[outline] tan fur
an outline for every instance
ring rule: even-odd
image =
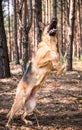
[[[38,46],[38,49],[34,57],[33,56],[31,63],[32,61],[32,73],[28,74],[28,82],[26,81],[22,78],[17,87],[15,99],[11,109],[8,115],[9,118],[7,124],[8,127],[11,120],[17,111],[18,111],[22,108],[24,108],[24,110],[25,110],[23,115],[22,118],[25,123],[29,123],[32,124],[32,122],[28,121],[25,119],[26,115],[28,115],[35,109],[36,103],[36,99],[35,97],[37,92],[40,88],[45,79],[46,79],[53,69],[57,69],[59,60],[59,54],[57,50],[57,40],[56,36],[49,36],[48,32],[47,31],[47,27],[46,27],[43,33],[42,40]],[[61,73],[62,69],[60,70],[58,76]]]

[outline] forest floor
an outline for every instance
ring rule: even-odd
[[[74,71],[67,72],[65,73],[60,77],[56,79],[54,72],[50,75],[43,85],[37,96],[38,97],[37,104],[37,108],[40,112],[42,114],[31,115],[27,118],[29,118],[29,120],[33,121],[33,126],[29,126],[24,124],[20,117],[21,116],[15,116],[13,122],[12,120],[12,125],[10,128],[6,128],[5,125],[7,121],[7,120],[6,116],[12,105],[15,94],[15,92],[17,84],[21,78],[21,70],[19,65],[17,66],[11,65],[11,74],[12,72],[11,78],[5,79],[1,79],[0,82],[0,130],[7,130],[5,129],[14,130],[82,130],[82,63],[77,63],[75,64],[74,65]],[[38,128],[38,124],[39,122],[39,126]],[[36,118],[37,116],[37,120]]]

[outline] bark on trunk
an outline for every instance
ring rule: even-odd
[[[63,21],[63,1],[61,0],[61,33],[60,31],[61,35],[60,33],[61,37],[61,44],[60,42],[61,47],[61,51],[60,51],[63,57],[64,55],[64,51],[63,38],[63,24],[64,26]]]
[[[81,49],[80,36],[81,36],[80,33],[80,4],[79,0],[77,2],[77,28],[76,35],[77,33],[76,37],[77,41],[76,40],[77,44],[77,58],[80,59],[80,53]]]
[[[54,17],[58,18],[57,17],[57,0],[53,0],[53,13]]]
[[[27,21],[25,26],[24,24],[23,31],[23,52],[22,65],[22,72],[24,75],[24,73],[26,69],[26,65],[29,59],[29,35],[28,37],[29,33],[32,23],[32,0],[28,0],[27,3],[27,11],[28,17],[27,15],[28,23]]]
[[[2,5],[2,1],[0,1],[0,78],[3,78],[10,77],[10,71],[9,62],[8,51],[6,37],[4,26],[3,16]]]
[[[14,38],[15,50],[15,63],[18,64],[19,64],[19,54],[18,49],[17,36],[17,16],[16,12],[17,14],[16,7],[16,0],[13,0],[14,6]]]
[[[22,73],[23,75],[26,69],[26,65],[29,59],[29,49],[30,51],[29,46],[29,33],[32,23],[32,0],[26,0],[28,1],[22,0],[19,2],[19,7],[18,11],[19,17],[19,24],[21,29],[22,29],[23,43],[23,51],[22,62],[22,66],[21,64],[22,68]],[[23,5],[26,4],[28,5],[24,6],[25,8],[23,11]],[[22,18],[23,12],[25,16],[25,19],[23,16]],[[25,14],[24,12],[26,10]],[[27,13],[27,17],[26,15]]]
[[[39,26],[39,22],[42,22],[42,1],[40,0],[35,0],[35,7],[34,12],[35,10],[34,14],[35,18],[34,16],[35,26],[35,31],[34,29],[35,33],[35,53],[37,49],[37,46],[41,40],[41,31]]]
[[[74,32],[74,28],[75,14],[75,0],[70,0],[70,6],[69,17],[68,30],[68,39],[67,48],[66,53],[67,51],[66,59],[67,57],[67,62],[66,66],[68,71],[72,70],[72,61],[73,47],[73,42]]]
[[[11,33],[10,20],[10,4],[9,0],[8,1],[8,40],[9,52],[9,59],[11,62]]]

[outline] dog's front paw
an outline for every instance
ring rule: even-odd
[[[27,119],[27,123],[25,124],[32,125],[33,125],[33,122],[28,120]]]
[[[8,122],[5,126],[6,128],[10,128],[11,126]]]

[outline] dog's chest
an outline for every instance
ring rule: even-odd
[[[51,71],[51,69],[44,67],[42,68],[38,68],[36,74],[36,85],[38,85],[42,84],[45,79],[47,78]]]

